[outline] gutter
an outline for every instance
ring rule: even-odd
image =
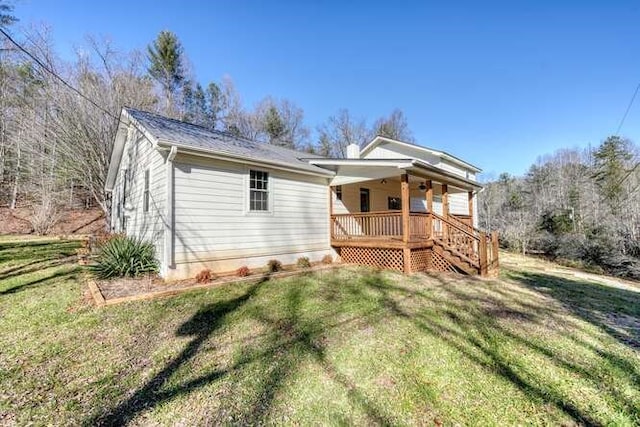
[[[164,276],[166,277],[169,269],[175,268],[174,227],[175,222],[174,213],[174,166],[173,162],[177,154],[178,150],[177,146],[172,146],[167,156],[165,164],[166,175],[166,197],[164,229],[164,257],[163,268]]]
[[[266,166],[274,169],[301,174],[329,178],[333,177],[335,173],[331,171],[320,168],[316,171],[300,168],[293,167],[289,164],[275,161],[261,160],[254,160],[221,152],[204,149],[198,149],[191,146],[185,145],[164,140],[159,140],[159,147],[175,147],[180,149],[181,154],[186,154],[220,160],[240,163],[259,166]]]

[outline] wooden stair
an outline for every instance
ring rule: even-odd
[[[461,272],[470,275],[495,276],[498,271],[498,247],[497,234],[493,233],[489,236],[484,232],[458,220],[452,216],[445,217],[432,213],[433,220],[440,221],[445,232],[433,238],[434,245],[432,250]]]
[[[437,253],[455,267],[460,272],[470,275],[476,275],[480,274],[480,270],[479,263],[473,261],[453,248],[448,246],[438,239],[434,239],[433,251]]]

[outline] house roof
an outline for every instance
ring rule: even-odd
[[[475,172],[481,172],[482,170],[476,166],[446,152],[441,150],[438,150],[411,143],[390,138],[378,135],[360,151],[361,157],[365,155],[379,145],[383,143],[388,143],[405,146],[436,156]]]
[[[124,108],[121,115],[121,122],[132,122],[155,146],[166,147],[176,146],[180,151],[194,154],[203,153],[217,155],[226,158],[275,166],[318,175],[329,176],[334,175],[330,171],[310,164],[305,159],[322,157],[240,137],[224,132],[209,129],[193,124],[169,118],[156,114],[131,108]],[[117,153],[122,153],[124,138],[116,138],[112,160],[119,164],[120,159]],[[111,173],[111,168],[117,169],[116,165],[111,164],[110,175],[116,175]],[[110,188],[110,180],[108,176],[106,188]]]

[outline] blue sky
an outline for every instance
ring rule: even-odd
[[[305,110],[307,123],[313,128],[342,107],[371,121],[397,107],[405,112],[418,143],[447,151],[481,167],[489,177],[504,172],[521,175],[537,157],[563,147],[595,145],[615,131],[640,77],[640,1],[459,1],[455,2],[399,1],[394,2],[290,1],[195,1],[167,2],[144,0],[99,2],[16,0],[15,13],[24,25],[34,22],[50,23],[59,52],[67,56],[86,34],[108,35],[121,49],[143,48],[163,29],[170,29],[180,37],[198,79],[204,83],[231,75],[246,105],[250,106],[266,95],[290,98]],[[640,143],[640,98],[626,120],[621,134]]]

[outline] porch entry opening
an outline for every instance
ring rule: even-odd
[[[360,188],[360,212],[370,212],[370,190],[366,188]]]

